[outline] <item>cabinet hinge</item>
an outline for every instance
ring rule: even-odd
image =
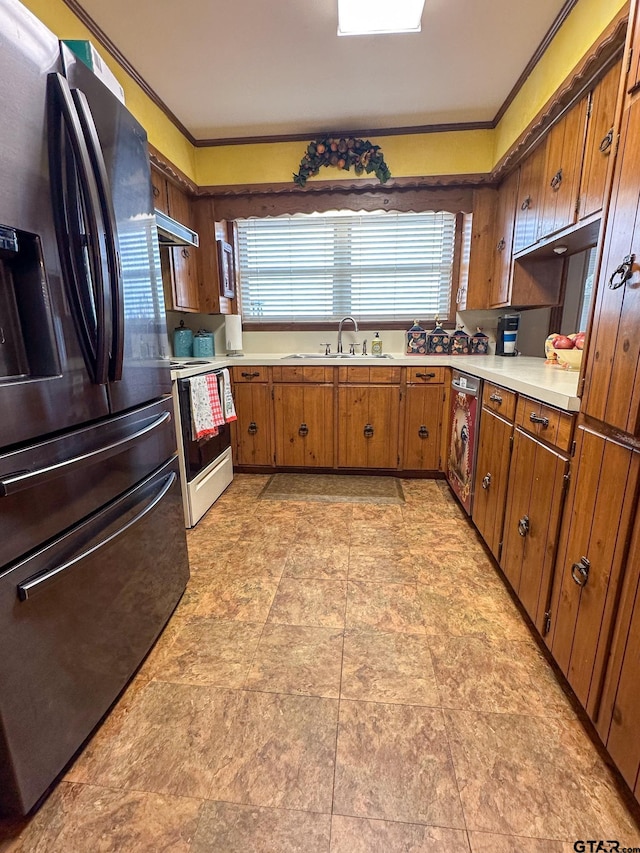
[[[570,481],[570,476],[571,478],[570,472],[567,472],[567,473],[563,475],[563,491],[566,491],[569,485]]]
[[[403,393],[401,389],[400,394],[399,398],[401,402],[403,398]]]
[[[581,204],[581,196],[578,196],[576,200],[575,211],[576,216],[578,216],[580,212]]]
[[[498,562],[500,562],[502,554],[503,547],[503,543],[501,540],[498,545]]]
[[[398,453],[397,458],[397,465],[399,468],[400,464],[400,456]]]
[[[630,72],[632,63],[633,51],[633,50],[632,46],[629,50],[627,66],[626,72],[627,74]]]
[[[513,433],[512,433],[509,438],[509,442],[511,450],[513,447],[514,441],[514,437]]]
[[[275,398],[274,395],[274,388],[272,388],[271,391],[271,398],[273,402]]]
[[[442,470],[442,461],[441,456],[439,456],[438,461],[438,470]]]
[[[587,113],[587,118],[590,118],[592,113],[593,103],[593,92],[589,92],[588,98]]]
[[[551,611],[549,610],[545,612],[544,617],[543,632],[543,636],[547,636],[551,629]]]
[[[571,458],[575,457],[576,447],[576,442],[574,439],[571,444],[570,453]]]

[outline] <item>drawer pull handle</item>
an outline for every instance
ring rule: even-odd
[[[532,200],[531,196],[527,196],[523,201],[521,205],[521,210],[524,211],[528,210],[530,208]]]
[[[496,247],[496,251],[501,252],[505,249],[506,245],[504,238],[501,238],[497,244]]]
[[[244,378],[253,379],[251,378],[256,378],[260,376],[260,372],[255,371],[257,372],[242,372],[241,375]]]
[[[635,259],[635,254],[630,254],[624,258],[619,267],[614,271],[609,280],[608,285],[609,289],[617,289],[623,285],[631,278],[633,273],[632,270]]]
[[[374,433],[374,429],[372,425],[370,424],[366,424],[363,432],[365,437],[368,438],[373,437]]]
[[[577,585],[581,587],[585,586],[588,580],[590,568],[590,562],[587,558],[583,556],[578,563],[574,563],[571,568],[572,578]]]
[[[418,434],[421,439],[425,439],[429,437],[429,431],[428,429],[425,425],[421,425],[418,430]]]
[[[530,524],[529,517],[526,515],[518,521],[518,532],[520,536],[525,537],[527,536],[530,530]]]
[[[308,435],[309,431],[308,427],[306,423],[302,423],[299,428],[298,432],[301,437],[305,437]]]
[[[496,393],[492,393],[489,398],[490,401],[496,403],[497,405],[501,405],[503,401],[503,399],[500,395]]]
[[[547,428],[549,425],[549,419],[545,417],[538,416],[535,412],[531,412],[530,417],[530,422],[536,424],[540,424],[543,428]]]
[[[489,472],[484,477],[482,481],[482,487],[484,490],[488,490],[491,484],[491,480],[492,476]]]
[[[563,172],[561,168],[554,176],[551,181],[550,184],[553,190],[558,190],[561,185],[563,177]]]
[[[435,372],[418,372],[415,374],[416,378],[423,379],[432,379],[436,377],[436,376]]]
[[[250,435],[254,435],[257,433],[258,429],[257,425],[253,420],[251,423],[250,421],[248,428],[248,432]]]
[[[600,152],[604,154],[609,153],[612,145],[614,132],[612,127],[606,135],[605,135],[600,144],[599,147]]]

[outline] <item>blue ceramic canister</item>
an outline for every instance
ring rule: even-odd
[[[200,329],[193,338],[193,354],[195,357],[202,358],[211,357],[215,355],[214,343],[214,334],[204,329]]]
[[[185,326],[183,320],[181,320],[179,326],[174,329],[173,338],[173,351],[174,357],[193,357],[193,331]]]

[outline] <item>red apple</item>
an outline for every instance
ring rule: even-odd
[[[553,343],[554,349],[572,349],[574,346],[574,341],[567,336],[561,335],[554,339]]]
[[[584,332],[579,332],[576,336],[574,341],[575,345],[575,348],[579,350],[583,350],[585,341],[586,333]]]

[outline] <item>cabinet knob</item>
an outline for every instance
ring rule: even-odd
[[[543,425],[541,426],[546,429],[549,425],[549,419],[545,417],[538,416],[535,412],[531,412],[529,419],[531,423]]]
[[[613,141],[613,137],[614,131],[612,127],[606,135],[605,135],[600,143],[599,148],[600,152],[604,154],[609,154]]]
[[[506,245],[504,238],[501,238],[497,244],[496,247],[496,251],[501,252],[505,249]]]
[[[489,472],[484,477],[482,481],[482,487],[484,490],[488,490],[491,484],[491,480],[492,476]]]
[[[550,184],[553,190],[558,190],[561,185],[563,177],[563,170],[561,169],[552,177]]]
[[[526,515],[519,520],[518,525],[518,532],[520,536],[525,537],[527,536],[530,530],[530,524],[529,517]]]
[[[425,439],[429,437],[429,432],[426,426],[427,425],[421,425],[418,430],[418,434],[421,439]]]
[[[183,247],[181,253],[183,258],[188,259],[190,256],[189,249],[185,247]]]
[[[577,585],[581,587],[585,586],[588,580],[590,568],[590,562],[587,558],[583,556],[578,563],[574,563],[571,568],[572,578]]]
[[[503,401],[503,398],[498,394],[494,392],[490,395],[489,400],[492,402],[496,403],[497,405],[501,405]]]
[[[372,425],[370,424],[366,424],[363,433],[366,438],[371,438],[374,434],[374,429]]]
[[[154,198],[157,198],[160,194],[159,188],[157,186],[153,186],[153,188],[152,189]]]
[[[301,423],[300,427],[299,428],[298,433],[301,437],[305,437],[308,435],[309,431],[308,427],[306,423]]]
[[[521,206],[521,210],[524,211],[528,210],[530,208],[532,200],[531,196],[527,196],[522,202]]]
[[[248,428],[248,432],[250,435],[254,435],[257,433],[258,429],[257,424],[253,421],[249,423]]]
[[[627,282],[633,275],[633,265],[635,261],[635,253],[625,256],[622,262],[613,273],[609,279],[608,286],[611,289],[617,289]]]

